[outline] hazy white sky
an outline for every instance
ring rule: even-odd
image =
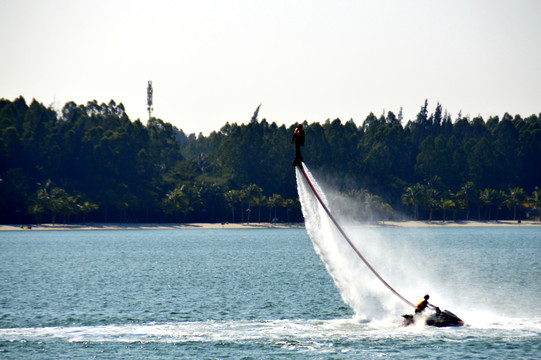
[[[190,133],[217,131],[227,122],[248,123],[257,105],[262,104],[258,118],[287,125],[300,121],[323,122],[328,119],[354,120],[359,126],[370,112],[380,115],[385,110],[397,114],[402,106],[405,120],[413,119],[427,98],[432,112],[438,101],[455,118],[459,111],[464,115],[502,115],[507,112],[524,116],[541,113],[541,0],[412,0],[406,1],[372,0],[260,0],[172,1],[108,0],[83,1],[69,0],[0,0],[1,55],[0,60],[0,97],[12,100],[22,94],[29,104],[32,99],[61,108],[69,100],[83,105],[90,101],[123,103],[131,119],[147,120],[146,101],[147,80],[152,80],[154,89],[154,115]]]

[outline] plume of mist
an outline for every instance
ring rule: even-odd
[[[376,320],[394,317],[413,310],[388,289],[366,266],[339,232],[315,197],[299,170],[297,169],[297,181],[306,227],[316,252],[322,260],[328,272],[334,281],[345,303],[351,307],[359,319]],[[384,237],[375,229],[364,226],[365,220],[357,214],[355,204],[334,192],[330,201],[305,165],[305,170],[311,182],[327,205],[335,215],[354,244],[368,261],[389,284],[410,301],[414,303],[425,293],[428,286],[425,268],[415,249],[410,249],[408,245],[398,239],[389,239]]]
[[[462,318],[469,326],[483,328],[496,326],[504,328],[531,327],[537,331],[541,326],[538,296],[538,258],[532,246],[533,252],[525,252],[524,247],[503,246],[500,239],[491,240],[498,229],[462,229],[458,231],[446,232],[432,228],[418,228],[412,231],[399,227],[385,227],[366,224],[371,215],[360,211],[356,200],[318,183],[305,165],[307,176],[324,202],[356,248],[386,282],[411,303],[416,304],[427,292],[430,296],[430,302],[443,310],[450,309]],[[375,326],[394,326],[400,323],[400,315],[414,312],[411,307],[386,287],[371,271],[359,257],[344,238],[318,201],[299,169],[296,169],[298,189],[307,231],[315,249],[339,291],[343,300],[354,312],[356,321],[366,320]],[[526,233],[526,239],[522,242],[529,248],[537,241],[537,234]],[[517,239],[514,232],[509,239],[509,243]],[[496,268],[508,266],[511,270]]]

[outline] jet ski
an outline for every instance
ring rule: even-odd
[[[435,312],[431,314],[425,318],[422,314],[410,315],[402,315],[403,319],[404,317],[403,324],[404,326],[408,326],[413,324],[419,321],[425,321],[425,324],[429,326],[442,327],[455,327],[464,325],[464,321],[457,316],[451,312],[447,310],[442,311],[437,307],[435,307]]]

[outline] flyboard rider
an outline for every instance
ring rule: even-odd
[[[302,146],[304,146],[304,142],[305,136],[302,124],[298,124],[296,129],[295,129],[291,143],[295,143],[296,150],[296,154],[295,158],[293,162],[293,165],[300,165],[303,161],[303,159],[300,148]]]

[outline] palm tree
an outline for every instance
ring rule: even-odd
[[[440,192],[444,194],[449,191],[444,190],[444,186],[442,183],[441,179],[437,174],[429,178],[426,185],[424,200],[424,204],[429,211],[429,221],[432,221],[432,217],[433,211],[437,209],[439,206],[438,196],[440,195]]]
[[[36,217],[36,224],[40,224],[41,222],[41,213],[42,215],[45,211],[43,204],[35,200],[28,208],[28,213],[30,214],[34,214]]]
[[[497,192],[496,190],[494,204],[496,207],[496,221],[498,221],[498,213],[502,205],[503,206],[506,202],[508,197],[506,193],[502,190],[498,190]]]
[[[270,209],[274,209],[274,218],[277,218],[277,214],[276,211],[277,207],[282,206],[283,202],[284,201],[282,196],[278,194],[273,194],[272,196],[267,199],[267,203]],[[269,222],[271,222],[272,212],[271,210],[269,213]]]
[[[162,207],[166,215],[167,214],[175,214],[176,217],[180,213],[186,216],[187,213],[194,211],[190,204],[188,197],[184,192],[184,185],[179,185],[173,190],[168,192],[162,200]],[[178,221],[178,217],[176,220]]]
[[[440,202],[442,210],[443,216],[443,222],[447,221],[445,216],[446,210],[452,210],[455,208],[456,204],[451,199],[447,199],[441,198]]]
[[[468,222],[469,218],[469,208],[470,202],[474,199],[475,195],[475,188],[473,182],[469,181],[463,185],[456,195],[457,195],[457,197],[463,200],[464,206],[466,209],[466,219]]]
[[[539,218],[540,223],[541,221],[541,188],[537,187],[535,187],[535,189],[532,193],[532,195],[530,199],[530,205],[535,208],[538,212]]]
[[[252,184],[243,189],[242,191],[244,200],[247,204],[249,208],[246,210],[248,213],[247,221],[249,224],[250,220],[251,207],[255,205],[262,203],[263,191],[258,185]]]
[[[487,206],[488,208],[488,213],[487,220],[490,220],[491,216],[491,210],[493,205],[495,204],[497,195],[497,191],[492,189],[486,188],[480,192],[479,197],[483,205]]]
[[[425,189],[423,185],[417,183],[413,186],[406,187],[406,192],[402,195],[401,199],[403,204],[407,206],[412,205],[414,208],[414,219],[418,221],[418,210],[419,206],[422,202],[425,194]]]
[[[527,197],[526,193],[525,193],[524,189],[516,187],[514,188],[510,188],[509,191],[509,195],[506,202],[506,206],[511,209],[512,207],[513,209],[513,220],[516,220],[516,213],[517,207],[525,204]]]
[[[86,215],[91,212],[95,211],[99,209],[99,207],[98,205],[88,201],[86,201],[79,205],[79,207],[81,212],[83,212],[83,223],[86,223]]]
[[[76,215],[80,211],[80,207],[77,202],[79,197],[70,195],[66,192],[60,188],[60,194],[62,194],[62,205],[58,212],[63,216],[63,223],[68,223],[70,215]]]
[[[283,205],[286,209],[287,218],[287,222],[290,223],[290,218],[289,216],[291,209],[295,204],[294,200],[292,199],[286,199],[283,203]]]
[[[226,202],[228,203],[231,208],[232,212],[232,221],[234,224],[235,220],[235,206],[240,200],[240,192],[237,190],[228,190],[224,195]]]
[[[33,213],[36,213],[48,211],[50,212],[53,225],[56,223],[56,214],[63,212],[70,212],[69,208],[74,207],[75,199],[71,196],[63,189],[56,187],[52,187],[53,183],[49,178],[44,185],[38,184],[40,186],[34,196],[34,203],[30,209]]]
[[[426,189],[425,196],[425,206],[428,208],[429,212],[429,221],[432,221],[433,210],[437,209],[438,205],[437,197],[439,193],[435,188],[431,187]]]

